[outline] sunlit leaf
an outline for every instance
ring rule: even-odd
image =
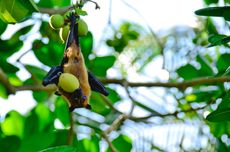
[[[9,23],[16,23],[21,21],[27,17],[32,15],[33,12],[38,11],[38,9],[35,4],[32,0],[1,0],[0,5],[0,17],[4,22]]]
[[[12,111],[8,113],[5,120],[4,121],[3,123],[2,121],[1,128],[2,130],[5,135],[15,135],[19,137],[23,137],[24,123],[24,119],[22,115],[21,115],[16,111]]]

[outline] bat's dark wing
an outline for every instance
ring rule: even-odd
[[[54,66],[56,67],[52,67],[43,80],[42,84],[45,86],[49,84],[57,84],[59,79],[59,77],[62,72],[62,68],[59,66]]]
[[[106,96],[110,95],[109,94],[109,93],[104,86],[92,73],[88,72],[88,78],[89,84],[90,86],[92,91],[98,92]]]

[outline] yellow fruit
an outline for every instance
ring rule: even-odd
[[[64,23],[64,17],[61,15],[59,14],[55,14],[50,17],[49,22],[50,26],[54,29],[59,29],[64,26],[65,21]]]
[[[58,86],[64,90],[65,91],[70,93],[74,92],[78,87],[79,89],[79,82],[77,78],[72,74],[68,73],[62,73],[59,78],[59,81]]]
[[[78,22],[78,35],[81,36],[86,36],[88,32],[88,26],[86,22],[83,20],[81,18]]]
[[[62,41],[65,42],[67,39],[70,28],[70,26],[68,25],[63,27],[62,27],[59,32],[59,35]]]

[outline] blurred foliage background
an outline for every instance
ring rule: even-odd
[[[132,151],[218,151],[230,151],[230,93],[229,88],[230,76],[229,26],[230,11],[229,0],[203,0],[205,8],[194,12],[198,15],[208,17],[198,17],[198,22],[196,27],[181,26],[156,33],[147,23],[143,26],[135,23],[125,22],[119,25],[113,25],[108,20],[108,25],[103,36],[98,48],[94,43],[94,35],[90,32],[80,39],[81,48],[84,56],[87,68],[105,84],[110,93],[108,98],[93,92],[90,101],[93,110],[81,109],[76,109],[73,113],[69,113],[67,104],[63,98],[54,95],[52,88],[42,86],[41,81],[51,67],[59,64],[63,56],[64,45],[60,39],[57,31],[53,30],[48,24],[49,15],[56,13],[63,13],[71,8],[71,0],[28,1],[16,0],[0,0],[0,35],[4,34],[10,23],[17,23],[10,28],[18,27],[7,39],[0,37],[0,96],[6,103],[8,98],[18,92],[31,90],[33,98],[25,97],[16,101],[25,100],[36,100],[34,107],[24,114],[14,110],[10,111],[5,115],[1,115],[0,140],[0,151],[8,152],[59,151],[73,152],[77,151],[84,152],[115,151],[127,152]],[[31,59],[25,62],[21,61],[26,54],[31,54]],[[99,48],[107,50],[103,55],[97,53]],[[137,11],[130,3],[127,7]],[[18,52],[19,54],[12,62],[12,57]],[[22,75],[30,75],[25,79]],[[217,7],[223,4],[227,7]],[[26,50],[22,48],[29,44]]]

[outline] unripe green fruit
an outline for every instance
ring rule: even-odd
[[[81,36],[86,36],[88,32],[88,26],[86,22],[83,20],[81,18],[78,22],[78,35]]]
[[[49,22],[50,26],[54,29],[58,29],[64,26],[65,20],[64,22],[64,17],[61,15],[59,14],[55,14],[50,17]]]
[[[62,73],[59,78],[59,81],[58,86],[64,90],[65,91],[71,93],[75,91],[75,90],[79,88],[79,82],[77,78],[72,74],[68,73]]]
[[[59,35],[62,41],[65,42],[66,42],[70,28],[68,25],[63,27],[62,27],[59,32]]]

